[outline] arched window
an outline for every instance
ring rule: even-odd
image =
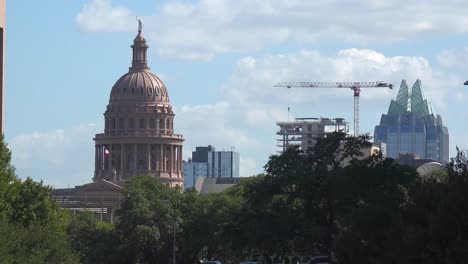
[[[133,118],[129,118],[128,123],[128,127],[132,129],[134,128],[134,119]]]
[[[171,128],[171,121],[168,117],[166,127],[169,131]]]
[[[156,122],[154,118],[151,118],[150,121],[150,128],[155,129],[156,127]]]
[[[139,121],[139,127],[140,129],[144,129],[145,127],[145,121],[142,117]]]

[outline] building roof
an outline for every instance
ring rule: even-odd
[[[425,98],[422,91],[422,85],[420,80],[418,79],[410,89],[407,84],[406,80],[402,80],[398,94],[396,100],[392,100],[388,112],[388,116],[392,116],[395,117],[401,114],[409,112],[418,114],[422,116],[433,114],[433,112],[428,102]]]
[[[223,191],[230,187],[235,185],[239,183],[240,182],[240,178],[236,177],[232,178],[224,178],[202,177],[198,177],[195,186],[196,191],[201,194],[205,194],[218,193]]]

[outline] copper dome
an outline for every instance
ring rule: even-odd
[[[139,31],[132,46],[133,52],[132,66],[130,67],[129,72],[123,75],[114,85],[112,89],[109,102],[110,104],[119,103],[135,103],[139,104],[150,103],[169,104],[169,99],[167,90],[164,84],[155,74],[151,73],[147,63],[147,51],[148,47],[145,40],[140,31]]]
[[[163,82],[154,74],[147,70],[141,71],[131,71],[121,77],[114,85],[112,89],[109,102],[110,104],[122,102],[155,103],[169,103],[169,98],[167,90]]]

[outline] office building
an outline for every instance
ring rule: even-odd
[[[449,160],[449,139],[448,128],[443,125],[441,116],[435,114],[430,104],[424,97],[421,81],[418,79],[410,89],[404,79],[401,84],[396,100],[392,100],[389,107],[388,113],[381,116],[380,124],[375,127],[374,134],[374,143],[385,143],[386,147],[387,157],[398,159],[401,154],[414,154],[418,156],[422,159],[428,159],[438,161],[445,165]]]
[[[281,148],[277,152],[282,153],[290,146],[297,146],[304,151],[313,147],[316,143],[318,138],[323,138],[334,132],[343,132],[347,134],[349,133],[349,123],[343,118],[321,118],[297,118],[292,121],[282,121],[277,123],[280,129],[277,133],[280,137],[277,141],[277,147]]]
[[[188,162],[184,161],[183,163],[184,175],[184,185],[186,189],[194,187],[198,178],[201,177],[206,177],[208,174],[208,163],[206,162],[193,162],[193,160],[189,160]]]
[[[232,178],[239,177],[239,153],[233,150],[227,151],[225,150],[217,152],[213,146],[210,145],[206,147],[196,147],[196,151],[192,151],[192,158],[185,162],[184,165],[185,189],[194,187],[198,177],[221,178]]]

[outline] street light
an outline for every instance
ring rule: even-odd
[[[175,259],[176,251],[176,242],[175,237],[176,239],[175,232],[175,207],[171,200],[164,200],[164,203],[169,204],[170,204],[173,210],[173,215],[172,219],[173,225],[173,264],[177,263],[176,262],[176,257]]]

